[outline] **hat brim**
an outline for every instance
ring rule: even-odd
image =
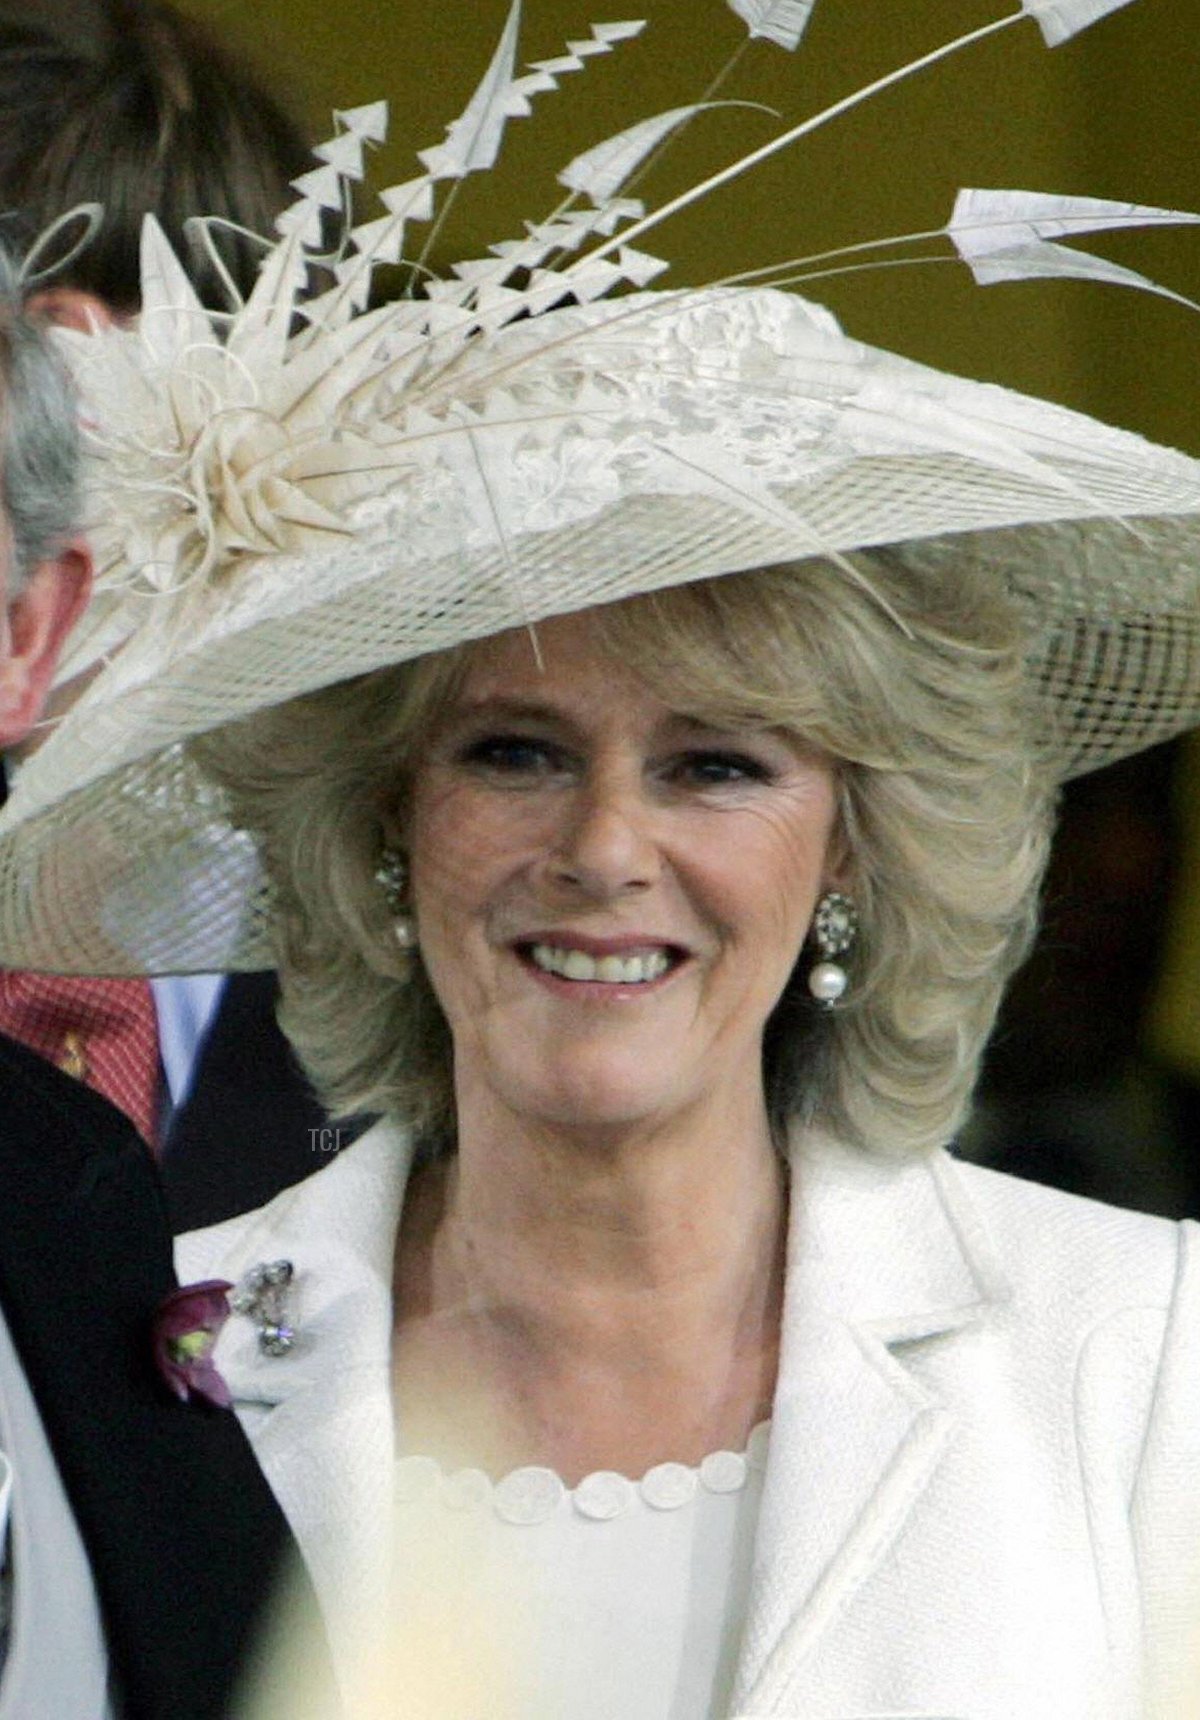
[[[1040,705],[1039,736],[1066,776],[1126,755],[1200,721],[1200,462],[1059,407],[932,370],[848,339],[828,314],[787,293],[714,291],[659,293],[551,313],[480,339],[455,368],[451,409],[406,420],[393,481],[348,508],[340,529],[309,529],[290,551],[229,555],[214,577],[141,602],[145,619],[23,771],[0,820],[0,948],[7,964],[79,972],[166,972],[271,966],[270,908],[249,839],[230,825],[220,794],[200,778],[182,743],[232,720],[349,677],[560,614],[715,575],[894,543],[907,558],[981,558],[1028,618],[1030,679]]]

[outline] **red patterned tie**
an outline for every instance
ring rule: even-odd
[[[156,1014],[152,989],[146,979],[102,979],[0,970],[0,1030],[87,1084],[123,1110],[149,1144],[154,1144],[159,1082],[159,1058]]]

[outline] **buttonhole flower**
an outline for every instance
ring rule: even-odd
[[[184,1403],[195,1397],[222,1408],[229,1407],[232,1401],[228,1386],[212,1362],[212,1353],[218,1336],[230,1312],[228,1294],[233,1285],[223,1280],[208,1280],[178,1288],[163,1300],[155,1315],[153,1325],[153,1351],[156,1368],[168,1389]]]

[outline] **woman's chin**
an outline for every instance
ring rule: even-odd
[[[658,1119],[668,1118],[685,1103],[675,1070],[656,1080],[644,1057],[636,1060],[592,1058],[553,1068],[506,1084],[506,1109],[535,1126],[602,1132],[637,1128]]]

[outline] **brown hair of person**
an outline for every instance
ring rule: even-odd
[[[256,234],[271,235],[275,215],[293,198],[287,182],[313,164],[303,134],[234,53],[205,27],[158,0],[28,0],[0,7],[0,208],[14,212],[16,232],[9,228],[10,243],[27,245],[66,209],[89,201],[104,206],[104,221],[93,241],[53,278],[53,284],[93,292],[117,312],[134,312],[139,302],[139,238],[144,214],[155,214],[209,306],[224,309],[228,298],[213,262],[190,246],[184,223],[195,214],[214,215]],[[243,295],[253,284],[263,248],[246,237],[225,233],[217,239],[223,260]]]

